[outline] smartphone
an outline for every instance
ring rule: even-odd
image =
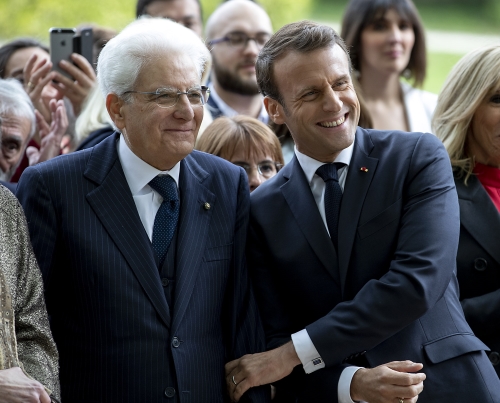
[[[78,33],[73,37],[73,52],[81,55],[86,58],[89,63],[93,66],[93,35],[92,28],[84,28]]]
[[[70,57],[73,52],[73,38],[75,35],[75,29],[71,28],[50,28],[50,49],[51,61],[53,64],[53,69],[59,72],[67,77],[72,78],[66,71],[62,70],[59,66],[59,62],[62,60],[66,60],[72,62]]]

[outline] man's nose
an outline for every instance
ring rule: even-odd
[[[326,111],[330,111],[337,112],[341,110],[343,105],[343,103],[340,98],[338,92],[334,90],[330,87],[328,91],[326,92],[324,96],[323,109]]]
[[[249,38],[244,46],[243,50],[245,54],[251,54],[257,56],[260,51],[261,47],[257,43],[256,39],[252,38]]]
[[[187,94],[181,94],[178,98],[176,104],[172,107],[175,108],[174,117],[181,118],[185,120],[192,120],[194,116],[194,112],[193,107],[189,101]],[[198,106],[201,107],[203,106]]]

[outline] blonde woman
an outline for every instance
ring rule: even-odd
[[[461,231],[457,259],[458,280],[460,285],[460,297],[466,318],[476,335],[492,349],[488,355],[498,374],[500,374],[500,335],[498,331],[498,324],[500,320],[500,103],[500,45],[495,45],[476,50],[466,55],[458,62],[449,75],[440,94],[433,122],[433,127],[437,136],[442,140],[449,154],[455,175],[455,180],[460,206]]]

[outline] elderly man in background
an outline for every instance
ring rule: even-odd
[[[194,31],[201,39],[203,27],[202,8],[200,0],[138,0],[136,6],[136,18],[146,15],[153,17],[166,18],[178,23]]]
[[[272,25],[269,17],[262,7],[249,0],[233,0],[221,4],[213,13],[208,20],[206,26],[206,39],[213,58],[210,87],[211,95],[208,102],[209,109],[214,119],[220,116],[226,116],[231,117],[238,114],[249,115],[267,124],[269,118],[263,104],[263,98],[259,91],[256,80],[255,65],[258,53],[270,37],[272,33]]]
[[[243,354],[263,349],[261,326],[247,274],[244,255],[249,207],[248,184],[244,170],[214,156],[193,150],[208,93],[199,83],[209,55],[206,45],[191,30],[167,20],[150,18],[135,20],[103,48],[98,62],[98,82],[105,97],[107,110],[118,132],[90,149],[62,156],[27,169],[21,178],[17,194],[26,212],[35,253],[39,261],[46,287],[46,298],[53,333],[60,353],[62,394],[69,402],[143,402],[154,403],[177,402],[227,402],[224,378],[224,363]],[[269,400],[269,388],[254,389],[245,397],[254,402]]]
[[[0,185],[0,403],[31,402],[50,403],[49,393],[59,398],[58,361],[57,351],[50,330],[43,295],[43,284],[39,269],[30,243],[27,225],[22,209],[17,200],[6,188]]]
[[[34,147],[28,147],[27,153],[29,158],[30,165],[52,158],[60,153],[60,146],[62,137],[67,129],[68,123],[64,105],[62,100],[57,101],[51,100],[50,105],[52,120],[50,127],[40,113],[34,109],[32,102],[20,83],[14,79],[0,80],[0,118],[2,122],[2,134],[0,158],[0,181],[13,191],[15,190],[15,184],[6,184],[11,179],[22,159],[27,146],[37,129],[37,122],[41,140],[40,151]]]

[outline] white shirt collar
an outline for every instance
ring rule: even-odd
[[[298,151],[297,147],[295,145],[294,151],[305,175],[309,184],[311,184],[312,181],[317,169],[325,163],[316,160]],[[347,166],[349,166],[353,151],[355,139],[352,144],[348,147],[342,150],[334,161],[343,163]]]
[[[224,116],[232,117],[240,114],[232,108],[223,101],[217,93],[214,88],[214,87],[211,81],[208,85],[210,90],[210,97],[212,97],[217,105]],[[257,119],[267,124],[269,117],[266,109],[262,103],[261,109],[259,115]]]
[[[179,185],[180,161],[170,170],[166,171],[161,171],[148,164],[131,151],[122,134],[119,139],[117,150],[119,159],[127,181],[133,196],[140,194],[148,193],[152,190],[148,183],[158,175],[170,175],[175,181],[178,187]]]

